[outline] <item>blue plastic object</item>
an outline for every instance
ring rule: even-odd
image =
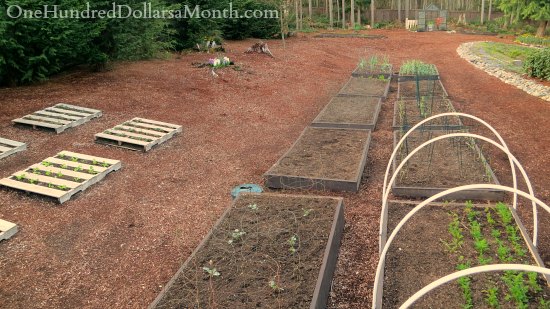
[[[242,184],[232,189],[231,194],[232,198],[234,199],[242,192],[260,193],[264,192],[263,191],[262,187],[256,184]]]

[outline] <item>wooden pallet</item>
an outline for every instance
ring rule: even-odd
[[[16,224],[0,219],[0,241],[9,239],[10,238],[15,235],[18,231],[18,227]]]
[[[0,180],[0,185],[24,191],[55,198],[61,203],[67,201],[75,194],[86,189],[101,180],[108,174],[121,168],[121,161],[114,160],[66,151],[62,151],[56,155],[48,158],[40,163],[31,166],[24,170],[15,173],[5,178]]]
[[[0,159],[1,159],[10,155],[14,154],[14,153],[26,150],[26,144],[2,138],[0,138]]]
[[[43,129],[54,130],[58,134],[69,128],[77,126],[87,122],[94,118],[102,117],[102,112],[99,110],[91,109],[78,106],[61,103],[14,120],[12,122],[19,125],[30,126],[34,129],[39,128]]]
[[[154,146],[162,143],[171,138],[177,133],[182,132],[182,127],[183,126],[140,118],[134,118],[134,119],[95,135],[96,142],[106,144],[112,145],[133,150],[141,150],[145,152],[150,150]]]

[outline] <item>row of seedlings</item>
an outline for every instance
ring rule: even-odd
[[[387,95],[391,78],[391,66],[386,57],[381,64],[371,58],[369,65],[363,58],[351,78],[305,130],[291,147],[264,175],[267,187],[282,189],[308,189],[357,192],[359,187],[365,166],[371,137],[371,132],[375,127],[381,107],[382,101]]]
[[[407,308],[412,305],[424,308],[437,307],[443,304],[450,308],[549,308],[550,304],[548,274],[550,274],[537,250],[538,224],[537,208],[533,203],[533,217],[532,238],[518,214],[516,200],[510,205],[501,202],[476,204],[470,201],[460,202],[435,202],[439,200],[458,199],[467,188],[451,188],[444,193],[432,194],[423,202],[389,200],[389,185],[398,178],[398,171],[390,172],[390,165],[398,154],[395,150],[388,164],[383,191],[380,233],[380,256],[374,287],[372,308]],[[480,183],[470,179],[465,184],[477,184],[471,188],[497,187],[504,191],[515,192],[513,188]],[[446,282],[439,278],[458,275],[462,277],[456,276],[452,282],[446,284],[444,289],[436,288],[435,282]],[[523,175],[531,194],[523,192],[523,196],[535,201],[529,179]],[[549,212],[550,207],[539,201],[537,205]],[[503,146],[502,151],[510,155]],[[495,145],[503,145],[492,140]]]

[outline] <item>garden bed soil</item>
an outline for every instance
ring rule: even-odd
[[[381,107],[381,99],[374,97],[363,97],[359,96],[345,97],[341,97],[337,96],[332,98],[328,105],[323,109],[310,126],[316,127],[339,128],[349,128],[374,130]]]
[[[235,201],[231,207],[227,209],[212,230],[182,266],[152,304],[151,308],[325,308],[338,253],[344,223],[342,198],[242,193]]]
[[[398,233],[387,254],[385,262],[383,308],[397,308],[416,292],[433,281],[457,271],[457,264],[470,262],[471,267],[480,266],[473,239],[470,233],[470,226],[466,214],[465,205],[454,203],[449,205],[433,203],[427,206],[412,216]],[[482,234],[489,244],[489,249],[483,254],[484,258],[492,258],[490,264],[506,263],[498,259],[496,239],[490,235],[493,228],[497,229],[502,233],[500,238],[506,247],[513,248],[493,205],[483,205],[475,205],[472,209],[478,212],[476,219],[481,225]],[[517,308],[513,302],[506,300],[505,294],[508,293],[508,288],[501,278],[502,272],[470,275],[473,308],[488,308],[486,301],[486,292],[489,287],[497,286],[499,290],[497,296],[501,308]],[[429,308],[440,307],[444,303],[446,308],[462,308],[465,304],[462,290],[456,280],[429,293],[415,304],[414,308]],[[389,201],[387,233],[389,235],[402,218],[418,204]],[[451,253],[445,243],[450,244],[453,238],[449,232],[449,225],[453,218],[450,213],[457,213],[464,238],[463,245],[456,251]],[[536,251],[531,256],[527,244],[520,235],[519,243],[526,254],[519,257],[512,248],[513,258],[509,263],[527,264],[536,265],[540,257]],[[543,276],[539,274],[538,282],[543,291],[536,294],[537,303],[531,303],[530,308],[538,308],[538,298],[550,299],[550,290]],[[490,212],[492,217],[497,223],[491,227],[487,224],[486,211]],[[536,295],[531,291],[530,295]]]
[[[308,127],[290,149],[271,168],[268,172],[264,174],[266,186],[271,188],[288,189],[308,189],[342,191],[357,191],[359,187],[366,161],[371,134],[371,130],[324,128],[318,128]]]
[[[456,112],[450,100],[437,97],[429,97],[421,99],[423,103],[425,111],[421,115],[421,109],[417,100],[404,99],[398,100],[394,104],[393,127],[394,130],[401,130],[405,132],[423,120],[432,116],[439,114],[451,112]],[[458,116],[448,116],[445,117],[434,119],[423,125],[421,129],[426,130],[454,130],[463,128],[463,124]]]
[[[340,96],[369,96],[385,98],[387,97],[389,90],[391,79],[388,78],[380,79],[377,77],[351,77],[338,94]]]
[[[410,81],[398,82],[398,98],[413,99],[424,96],[428,97],[430,96],[444,98],[448,97],[448,94],[446,90],[440,80],[419,80],[418,83],[415,79]]]
[[[421,198],[429,197],[435,194],[451,188],[463,185],[484,183],[499,184],[497,179],[476,143],[468,144],[467,138],[447,138],[433,143],[425,147],[414,155],[403,168],[392,187],[393,194],[397,196]],[[404,158],[419,145],[434,137],[455,132],[448,131],[427,130],[429,131],[417,131],[408,136],[406,142],[401,145],[401,149],[394,160],[393,165],[394,171]],[[458,192],[446,196],[444,200],[502,200],[504,196],[503,191],[488,189],[478,189]],[[394,149],[402,135],[400,131],[394,131]]]
[[[355,38],[376,39],[382,39],[387,38],[386,36],[382,35],[371,35],[367,34],[351,33],[318,33],[320,34],[316,34],[312,37],[317,38]]]

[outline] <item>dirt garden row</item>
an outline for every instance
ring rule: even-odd
[[[243,56],[241,52],[250,42],[231,42],[228,56],[241,63],[241,70],[223,70],[215,80],[203,69],[195,69],[189,64],[205,55],[186,55],[170,60],[124,64],[107,73],[87,74],[76,71],[41,85],[15,89],[2,89],[0,131],[3,137],[27,143],[28,150],[0,160],[1,178],[69,149],[95,157],[121,160],[123,168],[60,206],[43,199],[3,189],[0,216],[21,224],[21,229],[15,237],[0,244],[0,306],[13,308],[40,307],[145,307],[150,304],[231,203],[229,189],[243,182],[262,183],[263,174],[298,141],[308,136],[307,130],[300,136],[299,132],[311,122],[311,130],[330,130],[342,132],[342,128],[319,128],[318,124],[339,122],[329,116],[343,103],[331,101],[340,88],[354,89],[350,73],[355,69],[359,56],[386,53],[396,68],[405,59],[415,58],[435,63],[455,109],[476,114],[492,124],[503,134],[512,151],[525,166],[535,186],[535,192],[546,202],[550,196],[544,173],[548,171],[548,158],[541,152],[526,151],[526,145],[541,151],[549,141],[530,130],[530,125],[545,126],[541,119],[550,115],[546,105],[470,66],[456,55],[454,49],[462,42],[479,38],[465,35],[392,31],[377,31],[385,39],[318,39],[307,36],[289,39],[285,50],[279,42],[270,42],[270,48],[276,56],[274,60],[258,55]],[[379,115],[375,130],[369,135],[370,145],[362,182],[349,193],[317,191],[313,194],[343,197],[343,239],[328,304],[329,308],[363,308],[370,307],[375,268],[378,261],[378,230],[383,172],[392,149],[394,108],[398,89],[392,82],[387,100],[371,109]],[[244,221],[229,222],[220,238],[219,249],[254,248],[275,234],[272,258],[278,254],[295,257],[294,252],[319,251],[324,245],[309,248],[305,246],[327,236],[308,232],[307,222],[326,227],[332,223],[322,219],[338,212],[339,199],[310,198],[302,207],[290,209],[280,202],[282,215],[278,223],[268,223],[271,229],[252,231],[245,222],[257,222],[269,201],[244,201],[235,205],[251,218]],[[144,154],[114,147],[100,147],[94,144],[94,134],[128,121],[130,115],[184,126],[183,134]],[[104,111],[102,117],[57,136],[44,132],[15,128],[9,123],[14,119],[46,108],[57,102],[68,102]],[[260,292],[279,301],[269,304],[275,307],[302,306],[282,303],[283,295],[294,291],[283,279],[286,270],[278,268],[277,260],[258,255],[254,259],[258,270],[271,280],[249,278],[264,288]],[[218,278],[232,276],[203,257],[193,282],[203,282],[208,290]],[[508,185],[506,158],[491,149],[483,148],[496,177]],[[543,261],[547,261],[548,231],[542,228],[539,248]],[[399,49],[405,43],[415,47],[416,55]],[[308,191],[285,189],[285,193],[313,195]],[[353,94],[345,97],[352,104],[360,104]],[[290,273],[303,275],[306,282],[311,270]],[[207,301],[213,302],[223,295],[210,294]],[[426,44],[435,40],[441,44],[438,49]],[[525,118],[514,118],[511,107]],[[308,235],[312,240],[302,242],[300,235]],[[362,130],[348,125],[348,132]],[[323,149],[333,153],[334,147]]]

